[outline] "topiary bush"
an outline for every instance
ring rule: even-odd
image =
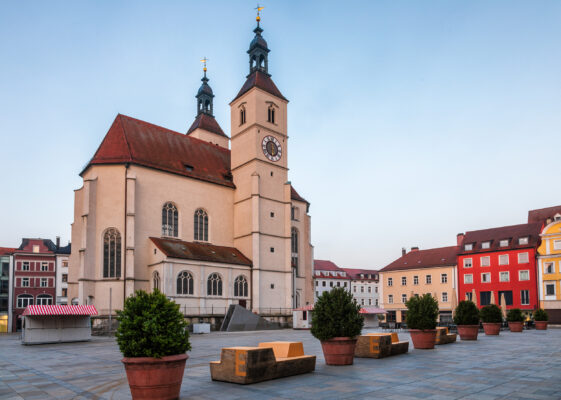
[[[123,310],[117,312],[119,324],[116,334],[118,346],[124,357],[149,357],[160,358],[165,356],[182,354],[191,349],[188,330],[182,314],[179,310],[179,306],[156,289],[149,294],[141,290],[137,291],[134,296],[127,298]]]
[[[534,320],[537,321],[548,321],[548,315],[546,311],[540,308],[534,312]]]
[[[311,331],[312,335],[321,341],[325,341],[337,337],[354,337],[360,335],[364,324],[364,318],[360,311],[360,306],[353,297],[352,294],[343,288],[335,288],[330,291],[322,293],[315,304],[312,314],[312,324]]]
[[[410,329],[426,330],[435,329],[437,325],[437,320],[439,313],[438,301],[429,293],[420,296],[412,296],[406,303],[407,308],[406,319],[407,327]]]
[[[477,307],[473,302],[468,300],[464,300],[459,303],[455,310],[454,317],[454,323],[457,325],[479,325],[479,311]]]
[[[496,304],[492,304],[482,307],[480,311],[480,318],[482,322],[487,323],[502,323],[502,313],[500,308]]]
[[[507,312],[506,318],[508,322],[523,322],[525,318],[524,317],[521,310],[517,308],[513,308]]]

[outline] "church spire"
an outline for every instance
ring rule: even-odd
[[[250,75],[256,71],[260,71],[266,73],[268,76],[268,54],[270,50],[268,48],[267,43],[261,34],[262,34],[263,30],[260,26],[260,11],[265,7],[260,7],[258,4],[257,8],[257,15],[256,19],[257,23],[257,26],[254,30],[255,36],[251,43],[248,51],[247,52],[249,55]]]
[[[207,63],[208,59],[205,57],[200,61],[203,62],[203,69],[204,75],[201,81],[203,82],[198,91],[196,96],[197,100],[197,115],[200,115],[202,113],[213,116],[213,99],[214,95],[212,90],[208,83],[209,79],[207,77]]]

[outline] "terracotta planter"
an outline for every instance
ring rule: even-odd
[[[522,332],[523,330],[523,322],[508,322],[508,325],[511,332]]]
[[[459,325],[457,326],[459,337],[460,335],[461,340],[477,340],[478,333],[479,329],[479,325]]]
[[[501,323],[483,323],[483,325],[484,331],[486,335],[499,335],[501,326]]]
[[[325,361],[327,365],[352,365],[353,363],[355,348],[357,340],[349,337],[336,337],[329,340],[321,341],[322,348],[324,355]]]
[[[415,349],[434,349],[436,340],[436,329],[423,330],[413,329],[408,329]]]
[[[133,400],[151,399],[166,400],[178,399],[188,354],[181,354],[179,355],[165,356],[160,359],[148,357],[123,358],[122,361],[125,366],[127,376]]]
[[[549,321],[534,321],[535,323],[536,330],[547,330],[548,322]]]

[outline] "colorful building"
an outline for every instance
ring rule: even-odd
[[[440,312],[440,322],[451,322],[453,304],[457,294],[456,263],[457,246],[450,246],[424,250],[414,247],[407,254],[403,248],[402,256],[380,270],[381,290],[380,296],[382,308],[388,312],[387,317],[387,322],[405,322],[406,310],[406,301],[412,296],[430,293],[438,300]]]
[[[466,232],[463,237],[458,255],[459,300],[463,300],[467,298],[476,302],[479,307],[493,303],[500,305],[503,294],[507,309],[514,308],[530,311],[536,309],[538,305],[538,292],[536,264],[536,249],[540,240],[539,236],[541,223],[531,223]],[[475,292],[476,299],[472,298]]]
[[[12,254],[17,249],[11,248],[0,247],[0,333],[8,332],[11,328],[11,324],[12,306],[11,302],[13,286],[12,285]]]

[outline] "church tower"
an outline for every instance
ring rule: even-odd
[[[262,35],[263,30],[260,26],[260,18],[258,14],[257,26],[254,30],[255,35],[247,52],[249,56],[249,74],[242,88],[231,103],[231,168],[236,188],[234,198],[234,246],[252,259],[253,265],[251,288],[252,308],[255,312],[267,308],[291,308],[293,289],[291,263],[291,187],[287,179],[287,147],[288,143],[287,128],[287,107],[288,101],[280,92],[272,80],[268,70],[268,45]]]

